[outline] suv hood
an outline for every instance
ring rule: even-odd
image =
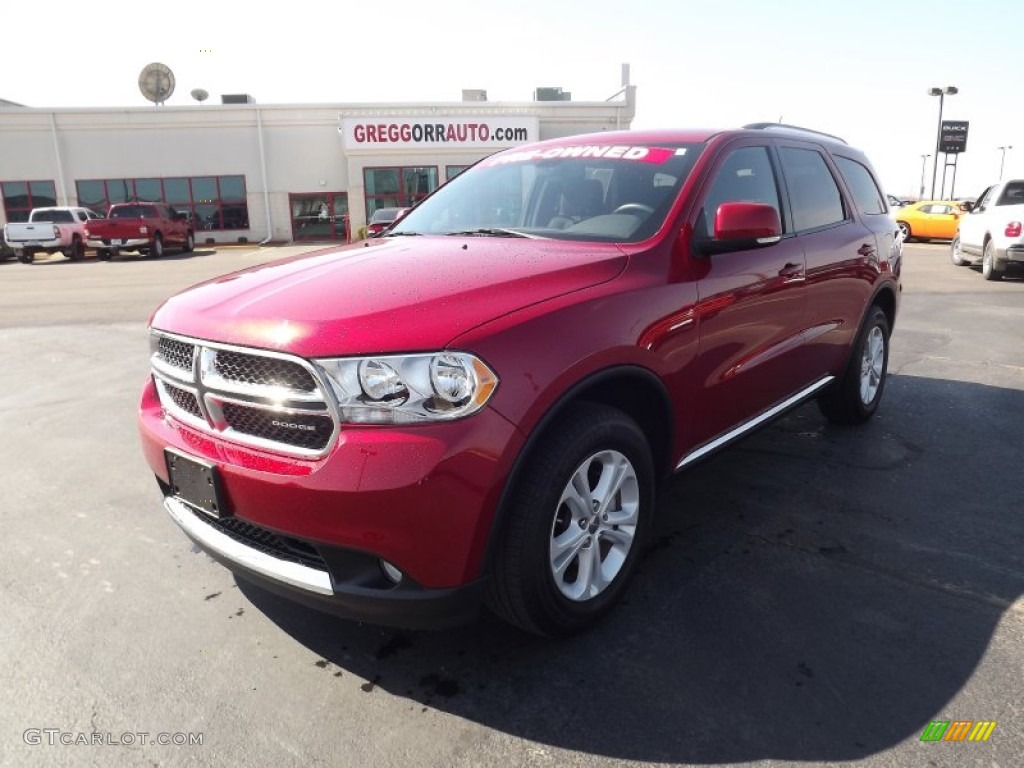
[[[616,245],[538,239],[446,236],[383,239],[366,247],[351,247],[268,263],[206,282],[170,298],[150,320],[154,328],[197,338],[247,346],[285,350],[306,357],[340,356],[443,349],[452,339],[481,324],[530,305],[611,280],[623,270],[628,259]]]

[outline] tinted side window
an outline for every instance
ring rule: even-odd
[[[857,206],[865,214],[881,214],[886,212],[885,204],[877,185],[869,170],[860,163],[841,156],[835,156],[836,163],[846,182]]]
[[[789,147],[780,147],[780,154],[783,170],[789,190],[795,228],[798,232],[826,226],[844,221],[846,217],[840,192],[824,159],[818,151]]]
[[[782,220],[778,190],[767,147],[756,146],[737,149],[731,152],[717,172],[705,200],[698,224],[698,236],[709,237],[713,234],[715,216],[720,205],[726,202],[756,202],[770,205],[778,211]]]
[[[996,204],[997,206],[1014,205],[1024,204],[1024,182],[1010,182],[1005,187],[999,199]]]

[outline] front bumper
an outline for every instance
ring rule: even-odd
[[[470,622],[478,615],[483,591],[483,581],[477,581],[460,587],[447,589],[424,589],[408,583],[397,585],[386,581],[368,558],[363,558],[362,568],[354,567],[356,558],[349,558],[348,578],[336,580],[330,571],[281,558],[226,534],[189,507],[172,497],[165,497],[164,505],[170,516],[194,543],[216,560],[243,578],[275,593],[312,608],[351,619],[411,629],[438,628]]]
[[[350,618],[406,627],[435,626],[463,621],[474,615],[482,589],[483,560],[497,506],[513,460],[523,444],[519,431],[490,408],[461,421],[408,427],[344,427],[327,455],[316,460],[288,457],[234,443],[179,422],[164,414],[151,379],[144,390],[138,418],[143,452],[163,491],[166,510],[187,535],[210,555],[244,577],[299,602]],[[172,497],[164,451],[169,448],[214,465],[230,515],[217,521]],[[398,568],[404,577],[397,585],[383,574],[381,559]],[[283,544],[264,546],[269,537],[277,537]]]

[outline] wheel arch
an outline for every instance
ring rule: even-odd
[[[671,476],[671,454],[674,443],[674,412],[669,395],[660,378],[649,369],[634,365],[626,365],[603,369],[591,374],[570,387],[542,416],[527,436],[513,463],[503,488],[491,523],[480,569],[481,574],[486,574],[505,525],[507,513],[513,491],[531,454],[544,435],[570,405],[581,401],[601,403],[621,410],[636,421],[647,438],[654,462],[656,489]]]

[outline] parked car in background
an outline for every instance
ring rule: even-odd
[[[89,222],[99,219],[99,215],[87,208],[68,206],[36,208],[30,212],[28,223],[7,223],[4,228],[4,241],[15,253],[18,259],[24,263],[31,263],[38,252],[52,254],[59,252],[72,260],[81,260],[85,255],[86,226]]]
[[[121,251],[135,251],[142,255],[162,256],[167,246],[178,246],[184,252],[191,252],[194,247],[194,233],[190,218],[164,203],[124,203],[111,206],[105,219],[90,221],[86,231],[88,245],[97,249],[98,256],[102,259],[111,259]]]
[[[906,241],[913,239],[942,239],[951,240],[955,237],[960,219],[966,212],[964,206],[956,201],[935,201],[927,200],[907,205],[892,213]]]
[[[399,219],[408,211],[408,208],[396,207],[388,207],[376,209],[367,225],[367,237],[377,237],[386,229]]]
[[[957,234],[951,245],[951,257],[953,264],[959,266],[981,264],[982,273],[986,280],[1001,280],[1010,265],[1024,265],[1024,234],[1021,229],[1024,222],[1024,180],[1012,180],[990,186],[980,195],[971,211],[960,220]]]
[[[540,635],[565,635],[591,626],[621,599],[655,526],[655,493],[670,477],[812,397],[830,422],[855,425],[871,418],[881,401],[899,300],[902,243],[868,159],[840,139],[804,129],[762,123],[727,131],[626,131],[574,136],[498,152],[439,187],[357,257],[347,248],[266,264],[196,286],[167,300],[151,318],[151,364],[138,411],[142,448],[169,515],[197,545],[244,578],[305,604],[361,620],[410,627],[448,624],[472,618],[483,601],[508,622]],[[882,439],[877,430],[859,433],[862,440]]]

